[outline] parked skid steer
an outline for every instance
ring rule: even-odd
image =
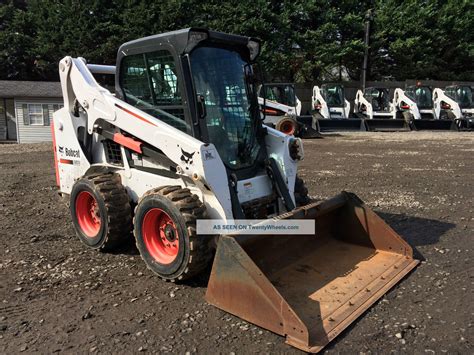
[[[268,84],[261,85],[258,90],[258,101],[262,115],[264,124],[280,131],[286,134],[296,136],[299,132],[300,128],[295,118],[301,114],[301,102],[296,96],[293,84],[283,83],[266,83]]]
[[[301,116],[301,111],[302,105],[295,93],[295,88],[293,83],[267,83],[260,86],[258,92],[258,101],[263,119],[263,123],[286,134],[302,138],[321,138],[316,125],[312,116]]]
[[[354,103],[354,114],[365,119],[365,123],[368,131],[410,131],[410,126],[409,121],[402,119],[396,117],[396,108],[389,98],[390,94],[388,89],[379,87],[371,87],[364,90],[364,91],[358,89]]]
[[[464,85],[453,85],[445,88],[446,89],[435,88],[433,91],[433,101],[435,118],[442,120],[451,120],[459,130],[470,130],[474,129],[474,91],[472,87]]]
[[[313,115],[317,121],[318,127],[321,132],[336,131],[366,131],[364,120],[359,117],[352,117],[350,110],[350,103],[345,97],[344,86],[337,84],[323,84],[321,87],[317,86],[313,86],[312,103]]]
[[[432,91],[430,87],[421,85],[417,85],[409,86],[403,90],[398,88],[395,90],[393,104],[397,111],[397,115],[402,117],[409,122],[413,129],[418,130],[456,130],[457,128],[454,121],[449,119],[440,119],[436,117],[433,105]]]
[[[116,66],[87,65],[83,58],[66,57],[58,64],[65,106],[54,114],[53,134],[56,172],[60,193],[69,197],[72,220],[79,239],[90,248],[109,250],[125,241],[132,231],[139,251],[147,267],[163,279],[173,281],[185,280],[202,272],[213,261],[206,299],[217,307],[286,337],[288,344],[313,353],[319,351],[419,263],[414,260],[410,246],[354,195],[346,192],[323,202],[310,203],[304,183],[296,174],[298,161],[304,157],[301,140],[262,125],[252,65],[259,53],[259,41],[251,38],[192,28],[144,38],[123,44],[119,49]],[[316,235],[248,235],[240,234],[211,236],[196,234],[197,219],[219,219],[230,222],[242,218],[309,219],[315,222]],[[115,74],[115,95],[100,86],[92,72]]]

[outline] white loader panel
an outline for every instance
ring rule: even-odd
[[[65,104],[64,108],[54,114],[54,128],[60,191],[69,194],[75,181],[95,167],[90,164],[79,143],[81,135],[88,134],[92,136],[92,153],[93,161],[99,162],[98,167],[106,167],[122,175],[122,182],[127,189],[132,200],[136,202],[146,192],[153,188],[168,185],[177,185],[190,188],[204,203],[211,218],[232,219],[232,206],[226,169],[214,145],[206,144],[123,101],[117,98],[98,84],[82,58],[65,57],[60,63],[60,74]],[[160,150],[171,161],[176,164],[176,177],[171,178],[139,170],[129,166],[125,159],[123,167],[107,163],[100,136],[93,130],[101,121],[110,123],[116,128],[114,134],[120,135],[121,139],[130,141],[133,146],[137,142],[122,135],[120,129]],[[293,138],[270,128],[266,139],[268,153],[278,162],[292,197],[296,174],[296,162],[289,155],[289,144]],[[253,178],[238,181],[237,190],[240,204],[272,194],[272,183],[267,175],[259,175]],[[161,168],[157,164],[141,161],[142,167]],[[114,67],[96,66],[102,72],[111,72]],[[76,111],[77,103],[80,103],[81,109]]]
[[[77,132],[79,119],[75,117],[63,108],[53,114],[53,138],[55,153],[55,162],[60,191],[69,194],[77,177],[82,176],[90,168],[90,163],[86,158],[77,138],[72,132]]]
[[[398,111],[406,111],[410,113],[412,113],[411,114],[415,120],[417,120],[421,119],[421,115],[417,105],[415,101],[408,97],[405,93],[405,91],[400,88],[396,88],[394,94],[393,104]]]

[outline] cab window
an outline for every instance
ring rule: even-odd
[[[172,126],[186,132],[190,132],[190,127],[185,121],[184,112],[184,108],[179,88],[176,67],[171,53],[165,50],[141,54],[131,55],[124,58],[121,65],[121,84],[124,94],[126,102]]]

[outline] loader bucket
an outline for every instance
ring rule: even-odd
[[[455,122],[457,127],[459,131],[470,131],[474,130],[474,117],[464,117],[466,118],[456,119]]]
[[[278,217],[282,219],[314,219],[316,235],[229,235],[220,237],[206,295],[207,301],[219,308],[285,337],[287,343],[304,351],[317,353],[354,321],[420,262],[414,259],[409,245],[379,217],[351,193],[344,192],[322,203],[313,203]]]
[[[310,138],[323,138],[319,131],[316,119],[312,117],[314,116],[309,115],[306,115],[302,116],[297,116],[296,119],[299,126],[300,127],[298,135],[301,138],[307,139]]]
[[[348,119],[317,119],[317,125],[320,132],[346,131],[366,131],[366,127],[364,123],[364,119],[354,118]]]
[[[418,130],[459,130],[458,125],[456,125],[456,121],[452,120],[432,119],[421,119],[419,120],[413,120],[413,124],[415,129]]]
[[[388,132],[391,131],[410,131],[411,129],[410,123],[403,119],[367,119],[366,124],[368,131]]]

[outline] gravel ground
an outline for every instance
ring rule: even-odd
[[[205,276],[183,285],[163,283],[147,270],[132,243],[112,255],[85,249],[74,234],[67,207],[56,194],[51,148],[49,144],[32,145],[0,145],[0,278],[0,353],[102,352],[111,353],[160,352],[187,353],[302,353],[284,344],[283,338],[247,323],[206,304],[203,298],[207,281]],[[343,190],[355,192],[413,246],[416,256],[424,261],[417,268],[326,348],[325,353],[474,353],[474,309],[473,305],[474,263],[474,133],[449,132],[358,133],[329,135],[322,139],[305,141],[305,157],[299,174],[306,180],[313,198],[327,198]]]

